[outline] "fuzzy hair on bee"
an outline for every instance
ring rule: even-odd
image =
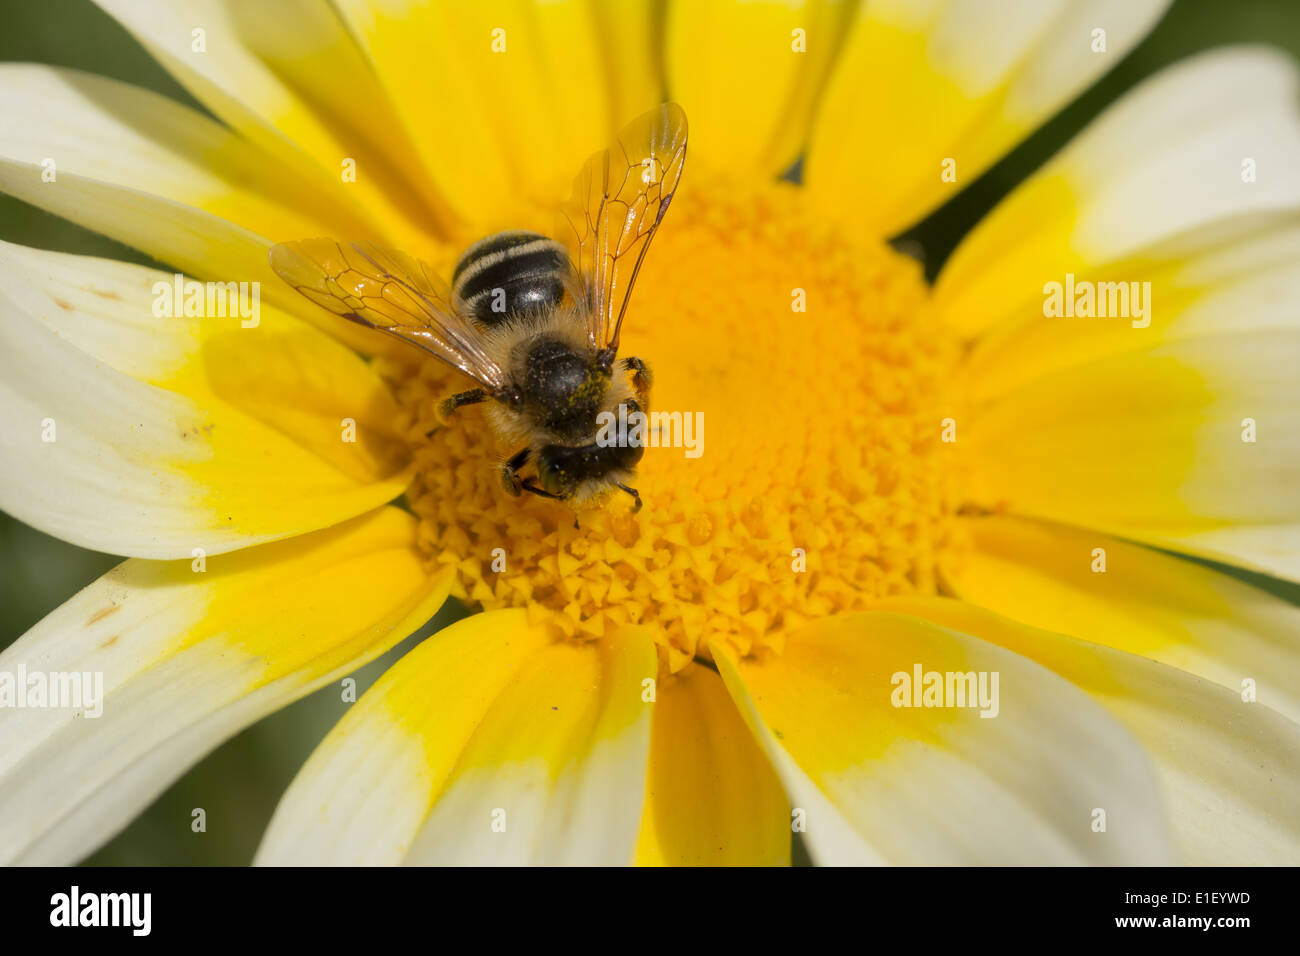
[[[460,257],[448,287],[430,266],[403,253],[369,241],[299,240],[272,246],[269,261],[278,275],[313,302],[349,320],[393,336],[431,353],[475,380],[476,387],[452,394],[438,406],[444,425],[465,405],[489,402],[486,419],[497,441],[515,450],[500,465],[501,485],[509,495],[529,494],[562,501],[576,508],[601,503],[615,490],[628,494],[638,511],[643,501],[632,484],[645,448],[633,443],[613,444],[597,441],[602,418],[648,412],[651,375],[648,363],[637,357],[618,358],[619,339],[632,288],[650,243],[671,202],[685,163],[687,120],[680,107],[669,102],[625,126],[609,149],[593,154],[576,177],[572,197],[560,210],[555,238],[520,230],[501,232],[474,243]]]
[[[539,310],[512,316],[509,321],[485,333],[486,349],[511,371],[513,380],[533,383],[528,391],[541,406],[533,416],[506,403],[493,403],[487,410],[490,423],[507,444],[517,444],[540,438],[565,445],[594,432],[594,425],[588,430],[586,412],[594,403],[599,411],[617,412],[618,405],[633,399],[648,405],[648,393],[632,388],[633,371],[618,367],[608,378],[598,371],[576,384],[568,367],[556,367],[564,356],[582,356],[588,351],[579,309],[572,306],[555,310]]]

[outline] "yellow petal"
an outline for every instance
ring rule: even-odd
[[[852,5],[834,0],[805,0],[734,3],[723,0],[692,0],[670,3],[665,38],[669,87],[675,100],[683,105],[692,123],[691,162],[707,174],[771,179],[790,168],[805,144],[816,102],[841,46],[852,12]]]
[[[1151,660],[1073,638],[1026,627],[963,602],[934,598],[900,598],[881,601],[881,608],[922,617],[943,626],[974,634],[1048,667],[1095,698],[1132,732],[1155,762],[1180,862],[1195,865],[1293,865],[1300,856],[1300,806],[1294,797],[1300,790],[1300,727],[1260,703],[1244,703],[1240,695]],[[1106,810],[1110,830],[1118,825],[1113,803],[1104,800],[1097,805]],[[1080,628],[1071,630],[1083,637],[1098,638]]]
[[[636,859],[640,865],[789,866],[792,841],[790,807],[776,774],[733,704],[717,674],[705,666],[693,666],[660,681],[655,702],[646,801]]]
[[[975,549],[958,566],[945,570],[945,577],[957,596],[1005,616],[1045,630],[1074,634],[1139,656],[1151,658],[1240,692],[1248,679],[1260,702],[1295,720],[1300,719],[1300,608],[1198,563],[1175,558],[1098,533],[1065,526],[1008,517],[986,517],[965,521]]]
[[[546,630],[528,626],[524,610],[476,614],[427,640],[386,673],[351,710],[314,753],[281,801],[257,857],[259,863],[369,864],[630,862],[644,795],[651,705],[642,701],[642,681],[655,676],[655,654],[648,636],[634,632],[583,645],[553,641]]]
[[[0,501],[12,514],[54,535],[87,547],[140,557],[189,559],[196,549],[213,554],[334,524],[383,504],[404,490],[406,449],[393,433],[396,411],[385,388],[368,366],[342,345],[269,307],[260,308],[253,328],[241,317],[154,316],[154,303],[175,289],[174,276],[126,264],[34,250],[0,244],[0,294],[10,313],[0,329],[6,368],[0,393],[6,468],[0,479]]]
[[[602,0],[585,0],[591,7],[598,31],[599,45],[603,52],[604,81],[610,107],[608,131],[620,130],[631,120],[664,100],[664,81],[661,62],[662,4],[657,0],[623,0],[615,4]]]
[[[339,8],[416,143],[427,170],[475,235],[499,228],[549,226],[520,215],[521,199],[553,205],[563,197],[586,156],[607,144],[614,131],[607,78],[616,68],[600,45],[601,29],[591,4],[523,1],[486,4],[415,0],[342,0]],[[654,104],[638,105],[638,112]]]
[[[492,707],[460,755],[455,770],[420,831],[405,862],[418,865],[547,864],[622,864],[631,863],[644,799],[651,717],[644,684],[655,676],[657,663],[650,636],[640,633],[610,636],[585,647],[563,642],[550,645],[517,674]]]
[[[1280,535],[1249,539],[1216,536],[1226,528],[1266,529],[1300,522],[1300,380],[1294,369],[1300,336],[1295,329],[1203,335],[1140,353],[1127,353],[1069,370],[1010,392],[969,414],[969,426],[956,445],[970,470],[968,489],[973,501],[986,507],[1081,525],[1286,576],[1295,576],[1300,568],[1300,540]],[[1199,534],[1211,535],[1218,548],[1197,543]]]
[[[1029,660],[964,634],[908,617],[871,613],[830,617],[791,634],[783,653],[762,662],[734,661],[722,647],[713,649],[723,680],[772,757],[798,814],[803,809],[808,844],[816,862],[938,864],[1151,863],[1165,860],[1168,852],[1155,779],[1139,746],[1112,717],[1067,682]],[[906,693],[916,672],[972,681],[967,706],[908,706],[925,697]],[[1104,806],[1111,821],[1106,834],[1092,830],[1093,810]],[[977,688],[982,679],[985,694],[976,707]]]
[[[275,3],[232,3],[221,0],[95,0],[120,22],[191,94],[293,176],[328,194],[327,204],[339,215],[344,209],[374,225],[363,233],[333,233],[343,238],[384,238],[417,253],[422,234],[443,232],[451,223],[444,200],[434,189],[397,114],[370,67],[330,5],[320,0],[281,0]],[[263,233],[277,242],[315,233]]]
[[[1112,66],[1153,26],[1168,5],[1168,0],[1000,0],[991,3],[962,0],[875,0],[860,5],[857,20],[821,104],[804,170],[811,198],[829,214],[882,235],[891,235],[947,200]],[[1105,52],[1095,51],[1097,29],[1105,30]],[[952,161],[952,174],[945,178],[945,161]]]
[[[936,284],[936,305],[956,330],[973,337],[993,327],[1007,316],[1043,308],[1045,283],[1064,282],[1067,273],[1094,281],[1111,280],[1107,267],[1180,234],[1248,213],[1271,214],[1300,207],[1300,113],[1296,107],[1298,75],[1291,57],[1259,48],[1223,48],[1194,56],[1141,83],[1101,115],[1034,176],[1023,183],[965,238],[943,269]],[[1246,180],[1248,159],[1255,180]]]
[[[448,576],[429,577],[416,547],[416,520],[389,507],[325,531],[208,560],[205,571],[195,572],[190,562],[127,561],[71,599],[0,654],[0,674],[91,674],[90,693],[74,708],[0,707],[0,855],[6,863],[70,864],[84,857],[114,834],[204,754],[266,714],[369,661],[427,621],[446,597]]]

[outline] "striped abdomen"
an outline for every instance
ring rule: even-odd
[[[567,253],[560,244],[539,234],[525,231],[508,231],[495,234],[474,244],[461,256],[453,275],[453,293],[460,309],[484,325],[492,326],[519,312],[558,307],[563,296],[568,267]]]

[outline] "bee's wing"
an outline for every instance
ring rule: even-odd
[[[467,373],[494,393],[505,386],[505,373],[482,347],[480,334],[451,304],[451,295],[430,266],[404,253],[366,241],[340,243],[323,237],[277,244],[270,249],[270,264],[277,275],[314,303],[363,326],[379,330],[416,345]]]
[[[575,180],[572,198],[562,207],[557,236],[566,243],[580,288],[579,295],[585,299],[589,337],[594,349],[617,348],[622,321],[634,281],[650,242],[671,201],[684,167],[687,137],[687,119],[680,105],[667,103],[639,117],[623,129],[608,149],[591,156]]]

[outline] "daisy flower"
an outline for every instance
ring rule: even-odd
[[[1300,611],[1230,568],[1300,582],[1300,300],[1300,121],[1295,64],[1264,48],[1221,48],[1175,65],[1128,92],[978,223],[932,283],[886,241],[945,202],[1122,58],[1165,11],[1161,0],[997,2],[522,2],[98,0],[212,114],[76,69],[0,65],[0,189],[155,257],[165,270],[0,244],[0,507],[49,535],[127,558],[0,654],[0,673],[102,674],[102,708],[0,707],[0,853],[8,862],[73,863],[103,843],[209,750],[266,714],[370,662],[426,622],[450,594],[480,610],[419,644],[350,707],[285,792],[256,859],[264,863],[555,863],[788,864],[795,833],[817,863],[1294,863],[1300,860]],[[669,96],[690,116],[687,170],[637,280],[619,354],[644,356],[654,368],[654,407],[702,421],[698,453],[649,448],[636,475],[644,509],[616,500],[581,517],[557,502],[506,496],[483,407],[466,407],[431,437],[439,400],[470,385],[457,371],[309,304],[270,270],[271,245],[316,236],[377,240],[449,271],[468,244],[506,227],[545,230],[584,158]],[[257,320],[156,304],[189,281],[259,283]]]

